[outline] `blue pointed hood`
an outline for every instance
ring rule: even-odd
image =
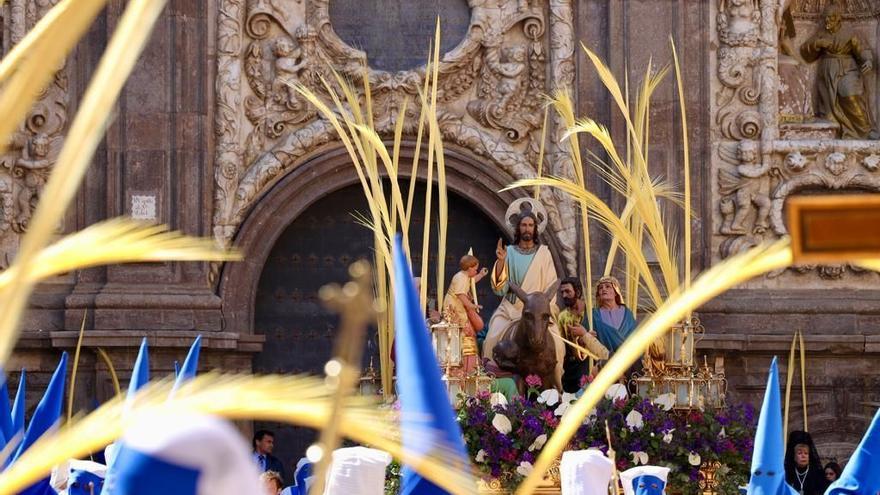
[[[127,399],[131,400],[138,390],[149,382],[149,359],[147,339],[143,338],[138,355],[134,364],[127,394]]]
[[[192,345],[186,358],[179,372],[176,377],[174,388],[175,390],[181,386],[183,382],[196,376],[198,366],[201,342],[201,335],[198,335]]]
[[[774,356],[769,372],[766,391],[759,418],[755,437],[751,471],[751,476],[748,487],[748,495],[798,495],[785,481],[784,458],[785,449],[782,428],[782,419],[777,360]]]
[[[12,463],[41,436],[58,422],[61,415],[66,378],[68,354],[64,352],[58,365],[52,376],[44,394],[37,406],[25,433],[23,441],[19,446],[13,459]]]
[[[880,410],[877,411],[867,431],[838,479],[829,486],[826,495],[875,495],[880,489]]]
[[[396,342],[396,367],[398,392],[401,408],[401,430],[405,449],[416,454],[427,454],[441,445],[458,454],[462,468],[467,469],[469,464],[462,434],[443,383],[425,324],[424,316],[414,287],[412,274],[403,250],[400,235],[395,238],[394,254],[394,307]],[[445,491],[414,471],[408,466],[403,466],[400,495],[446,494]]]
[[[643,475],[636,477],[633,481],[633,490],[635,495],[664,495],[666,483],[663,479],[653,475]]]
[[[13,434],[18,434],[24,430],[24,425],[26,402],[26,370],[22,368],[21,372],[15,400],[12,409],[12,414]]]
[[[9,399],[8,382],[4,373],[0,372],[0,380],[2,380],[2,384],[0,384],[0,433],[2,433],[2,438],[0,438],[0,450],[7,444],[14,434],[11,407]]]

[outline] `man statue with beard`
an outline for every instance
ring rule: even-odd
[[[514,233],[514,243],[505,247],[499,242],[496,251],[497,259],[491,272],[491,287],[496,294],[503,297],[502,302],[493,314],[488,325],[488,330],[483,346],[482,354],[484,358],[492,359],[495,346],[506,334],[515,328],[522,316],[523,304],[510,289],[509,282],[515,283],[526,293],[543,292],[549,289],[557,280],[557,274],[549,249],[540,243],[538,236],[542,231],[547,222],[547,216],[542,205],[537,201],[530,198],[522,198],[513,202],[507,211],[508,225]],[[561,340],[553,337],[557,358],[556,374],[557,382],[561,382],[565,352],[565,346]],[[558,330],[552,318],[547,330],[558,335]],[[554,316],[558,311],[554,298],[551,306]],[[543,387],[550,387],[554,385],[545,383]]]
[[[819,117],[839,122],[841,129],[841,137],[845,139],[880,139],[880,135],[873,123],[872,108],[866,96],[864,76],[873,70],[872,54],[869,46],[853,31],[842,27],[842,11],[836,3],[829,2],[824,11],[824,26],[801,46],[801,54],[806,62],[820,61],[817,73],[817,87],[818,99],[817,112]]]
[[[559,292],[563,307],[557,318],[558,325],[563,336],[570,341],[575,342],[601,360],[607,360],[609,356],[608,350],[599,340],[595,330],[587,330],[588,324],[585,317],[586,304],[583,299],[583,291],[581,282],[575,277],[566,277],[560,282]],[[566,346],[566,353],[563,368],[562,384],[565,392],[574,393],[580,390],[585,376],[592,374],[594,370],[589,367],[591,362],[587,354],[570,346]]]

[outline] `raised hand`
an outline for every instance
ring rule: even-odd
[[[498,260],[498,261],[502,261],[502,262],[506,260],[507,252],[505,247],[503,246],[501,237],[499,239],[496,248],[496,256]]]

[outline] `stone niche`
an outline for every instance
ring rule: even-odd
[[[713,58],[712,127],[712,192],[715,206],[712,215],[712,258],[716,261],[786,234],[785,201],[790,195],[865,192],[880,192],[880,130],[878,126],[877,49],[880,4],[867,0],[840,0],[833,15],[828,0],[791,0],[782,4],[753,0],[719,0],[714,3],[712,36],[719,46]],[[748,284],[751,288],[876,288],[880,275],[848,265],[806,266],[771,273]],[[836,39],[826,26],[827,19],[840,22]],[[864,118],[850,118],[853,104]],[[868,129],[858,124],[867,121]]]

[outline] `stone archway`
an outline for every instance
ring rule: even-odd
[[[224,264],[220,277],[219,294],[222,300],[224,330],[244,335],[253,334],[254,322],[254,298],[262,271],[272,249],[284,230],[311,205],[328,194],[359,182],[344,148],[335,148],[311,155],[271,188],[248,213],[235,237],[234,244],[246,254],[242,262]],[[525,190],[497,192],[515,179],[494,166],[456,147],[446,146],[447,185],[450,191],[470,200],[479,211],[503,229],[505,211],[511,201],[526,194]],[[554,237],[545,235],[541,238],[548,242],[560,274],[565,273],[557,255],[561,248]],[[401,162],[412,161],[414,147],[413,143],[404,143],[401,148]]]
[[[249,341],[265,340],[264,351],[255,348],[253,367],[256,372],[298,372],[319,373],[323,363],[329,357],[335,324],[334,317],[318,309],[319,303],[314,296],[317,287],[326,283],[344,281],[344,260],[370,254],[371,236],[367,230],[350,222],[339,227],[351,241],[353,232],[361,232],[363,238],[337,253],[325,257],[314,254],[320,246],[298,238],[294,228],[306,235],[320,235],[328,220],[339,225],[352,209],[365,204],[357,177],[344,149],[338,148],[311,157],[294,169],[263,196],[245,218],[234,243],[245,252],[245,261],[224,265],[218,290],[222,299],[225,330],[249,336]],[[489,264],[494,261],[494,239],[504,231],[504,214],[510,202],[528,191],[497,193],[513,179],[461,150],[446,148],[447,183],[450,191],[450,215],[467,215],[492,232],[482,237],[475,249],[482,262]],[[258,423],[257,427],[276,431],[277,454],[287,464],[296,459],[313,439],[313,431],[279,424]],[[451,267],[463,249],[461,238],[448,243],[447,280],[454,273]],[[296,270],[308,276],[310,264],[318,264],[311,269],[312,279],[286,284]],[[401,151],[402,162],[411,161],[414,149],[411,144]],[[484,282],[482,289],[487,313],[494,307]],[[304,348],[301,360],[292,359],[290,354]],[[557,248],[547,236],[552,252],[559,253]],[[450,229],[450,237],[456,234]]]

